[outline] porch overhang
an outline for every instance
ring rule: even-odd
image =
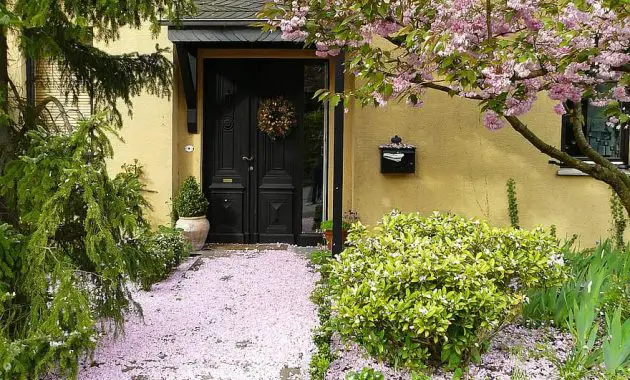
[[[257,28],[253,28],[240,26],[223,26],[225,27],[203,28],[185,28],[181,29],[169,28],[168,33],[169,40],[176,44],[223,43],[251,43],[264,42],[287,43],[294,43],[300,41],[289,41],[282,39],[281,33],[277,31],[271,32],[264,32]]]
[[[185,24],[177,26],[171,25],[168,30],[168,38],[175,46],[179,63],[180,74],[182,81],[187,108],[187,128],[189,133],[198,133],[197,118],[197,79],[196,75],[197,69],[197,50],[201,47],[218,47],[222,48],[229,47],[259,47],[268,46],[288,48],[303,48],[303,40],[285,40],[279,31],[269,32],[263,32],[260,28],[250,27],[241,20],[192,20],[196,24],[190,25],[189,21]],[[247,20],[248,25],[254,20]]]

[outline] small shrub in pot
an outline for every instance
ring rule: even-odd
[[[209,204],[202,191],[195,177],[189,176],[183,183],[173,203],[174,209],[178,217],[196,217],[205,216]]]
[[[174,211],[178,217],[176,227],[182,229],[185,236],[190,240],[194,250],[200,250],[204,245],[209,229],[209,223],[206,216],[207,209],[209,204],[202,191],[195,177],[189,176],[183,183],[178,193],[173,202]]]
[[[355,341],[363,346],[369,354],[394,364],[414,370],[422,368],[431,362],[445,362],[450,368],[464,367],[471,360],[479,357],[489,336],[519,313],[528,289],[534,287],[559,285],[565,277],[565,270],[557,240],[548,232],[539,228],[529,231],[510,228],[493,228],[483,222],[452,215],[435,214],[429,218],[416,214],[401,214],[395,212],[385,216],[374,230],[368,230],[360,224],[355,225],[348,236],[347,247],[331,265],[331,293],[334,316],[333,324],[342,337]]]
[[[359,221],[359,217],[357,212],[349,210],[344,212],[342,220],[342,241],[346,241],[347,236],[348,232],[352,226],[352,224]],[[324,221],[320,223],[320,228],[323,233],[324,237],[327,242],[327,246],[329,250],[332,250],[333,238],[333,227],[334,221],[329,219]]]

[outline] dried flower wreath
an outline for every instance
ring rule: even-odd
[[[265,133],[273,139],[285,137],[296,124],[295,108],[292,103],[281,96],[261,100],[258,112],[258,129]]]

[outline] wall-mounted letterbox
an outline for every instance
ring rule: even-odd
[[[402,143],[402,139],[398,136],[394,136],[391,140],[391,143],[379,146],[381,166],[381,173],[387,174],[398,173],[415,173],[415,167],[416,147],[414,146]]]

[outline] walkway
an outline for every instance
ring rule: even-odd
[[[312,351],[311,330],[317,323],[315,306],[308,299],[318,275],[309,268],[304,254],[291,247],[272,246],[273,249],[258,251],[207,251],[202,257],[189,259],[167,280],[154,286],[152,292],[137,292],[133,298],[143,307],[144,322],[133,316],[125,325],[125,335],[117,340],[110,336],[103,338],[96,351],[92,365],[82,370],[78,379],[88,380],[117,379],[152,380],[157,379],[224,379],[228,380],[284,379],[307,379],[308,365]]]

